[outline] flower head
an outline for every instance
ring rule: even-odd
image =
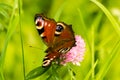
[[[82,40],[81,36],[76,35],[75,37],[76,43],[75,42],[76,46],[72,47],[72,49],[68,52],[66,54],[62,54],[61,56],[62,60],[61,63],[62,65],[66,65],[66,63],[71,62],[75,65],[78,65],[79,67],[81,60],[82,62],[85,50],[85,43],[83,39]]]

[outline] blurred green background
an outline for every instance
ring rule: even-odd
[[[103,4],[112,15],[116,21],[114,22],[111,17],[108,18],[101,9],[94,3],[89,0],[0,0],[0,57],[1,63],[0,63],[2,67],[0,71],[3,73],[5,80],[22,80],[24,79],[23,75],[26,74],[33,69],[41,65],[43,59],[45,55],[44,51],[45,51],[47,47],[44,44],[40,38],[36,30],[34,23],[34,18],[35,14],[40,13],[44,13],[47,17],[55,19],[57,21],[62,21],[68,24],[72,24],[73,29],[76,35],[81,35],[84,39],[86,43],[86,50],[83,63],[82,61],[80,66],[75,66],[73,65],[71,66],[76,74],[75,76],[76,80],[120,80],[120,60],[119,56],[120,50],[119,44],[120,38],[120,32],[119,34],[120,29],[119,25],[120,21],[120,1],[118,0],[99,0],[99,2]],[[61,75],[63,80],[69,80],[70,76],[69,72],[66,72],[65,69],[61,69],[60,72]],[[33,80],[46,80],[46,79],[49,75],[50,74],[45,74]],[[25,73],[24,71],[23,64],[25,67]],[[24,59],[24,64],[23,61],[23,57]],[[118,28],[117,26],[113,25],[118,25]],[[23,48],[22,50],[22,46],[23,44]],[[65,75],[67,76],[63,76],[63,74]],[[21,41],[22,38],[22,43]],[[32,46],[34,47],[29,47]]]

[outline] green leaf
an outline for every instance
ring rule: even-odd
[[[57,78],[59,77],[55,75],[51,75],[45,80],[62,80],[59,78]]]
[[[38,67],[29,72],[26,77],[26,80],[32,79],[37,77],[41,75],[46,72],[49,68],[50,67],[45,67],[44,69],[41,65],[40,67]]]

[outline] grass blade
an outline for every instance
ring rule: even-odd
[[[13,7],[12,13],[9,23],[8,27],[8,31],[6,37],[3,49],[1,54],[0,61],[0,79],[3,80],[4,80],[3,71],[4,61],[5,63],[6,52],[8,44],[9,41],[12,36],[12,35],[16,28],[18,21],[18,15],[15,15],[15,13],[16,7]],[[14,6],[16,6],[16,0],[14,3]]]
[[[9,18],[9,14],[8,11],[13,9],[12,8],[12,7],[6,4],[2,3],[0,3],[0,14],[3,15],[7,20]]]
[[[119,53],[120,49],[119,51],[120,45],[120,40],[118,40],[113,47],[113,48],[110,54],[112,55],[107,59],[107,60],[105,64],[104,66],[103,64],[103,66],[100,70],[96,76],[96,80],[100,80],[105,76],[109,69],[113,61],[116,57],[117,55],[118,57]]]
[[[95,71],[94,70],[94,65],[95,57],[94,59],[95,53],[94,54],[95,49],[94,46],[95,48],[95,44],[94,41],[95,43],[94,38],[94,32],[95,34],[94,26],[92,26],[92,30],[91,37],[92,41],[91,39],[91,47],[92,59],[92,63],[91,61],[92,67],[92,79],[94,79],[95,72],[94,74]]]
[[[78,10],[80,21],[82,25],[83,31],[83,35],[85,35],[85,39],[89,47],[89,50],[91,50],[90,44],[87,34],[88,33],[87,30],[85,23],[83,19],[83,16],[80,9],[78,9]]]
[[[21,43],[22,54],[22,58],[23,68],[23,72],[24,80],[25,80],[25,68],[24,55],[24,47],[23,43],[22,30],[22,25],[21,21],[22,13],[22,0],[18,0],[19,10],[19,19],[20,31],[20,37],[21,41],[20,39]]]
[[[57,11],[54,17],[55,20],[58,21],[63,9],[64,9],[64,7],[67,1],[65,1],[60,7]]]
[[[112,23],[113,27],[114,28],[116,32],[119,36],[120,38],[120,26],[119,25],[112,15],[101,3],[96,0],[90,0],[97,5],[105,14],[111,23]]]
[[[98,64],[98,60],[97,59],[95,63],[86,76],[84,80],[89,80],[90,77],[92,73],[93,69],[95,69],[96,65]]]

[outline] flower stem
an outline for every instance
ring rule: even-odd
[[[71,67],[72,66],[68,65],[68,70],[70,74],[71,78],[71,80],[76,80],[75,75],[74,77],[74,72]]]

